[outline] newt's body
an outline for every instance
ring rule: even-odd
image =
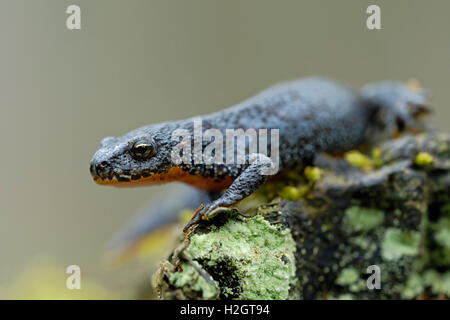
[[[202,119],[203,131],[212,128],[218,129],[225,136],[225,129],[279,129],[279,172],[303,163],[312,161],[317,154],[324,152],[339,152],[354,148],[364,142],[374,129],[385,128],[392,131],[415,127],[415,118],[421,113],[428,111],[423,90],[397,82],[385,82],[365,87],[360,93],[326,78],[311,77],[281,84],[264,91],[256,96],[223,111],[185,120],[154,124],[134,130],[121,137],[103,139],[101,147],[95,154],[91,162],[91,173],[95,181],[100,184],[123,186],[181,181],[207,191],[226,190],[217,199],[203,207],[194,222],[200,217],[207,217],[210,212],[219,206],[231,206],[257,190],[267,179],[267,175],[262,175],[260,169],[268,164],[267,157],[257,158],[254,162],[248,161],[244,164],[233,163],[229,164],[221,163],[204,164],[184,163],[176,165],[171,161],[171,151],[180,141],[172,139],[172,133],[177,129],[187,129],[193,136],[195,119]],[[210,142],[202,142],[204,147]],[[267,149],[271,150],[270,141]]]

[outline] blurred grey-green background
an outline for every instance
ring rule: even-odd
[[[88,169],[90,159],[104,136],[122,134],[139,126],[164,120],[177,119],[218,110],[231,105],[279,81],[315,74],[328,75],[357,87],[367,82],[386,79],[407,80],[415,77],[423,86],[431,89],[435,114],[430,118],[435,127],[445,130],[449,129],[450,73],[450,2],[442,0],[353,1],[247,0],[72,0],[1,0],[0,5],[0,103],[1,107],[0,262],[0,298],[34,256],[45,254],[56,257],[63,266],[79,264],[84,275],[109,281],[109,285],[126,287],[129,277],[105,270],[99,262],[105,243],[127,222],[134,213],[151,200],[167,201],[161,187],[122,189],[96,186],[92,181]],[[366,9],[369,4],[378,4],[381,8],[382,30],[369,31],[366,27]],[[66,7],[74,3],[81,7],[82,30],[69,31],[66,27]]]

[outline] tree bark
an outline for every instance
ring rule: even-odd
[[[317,159],[315,168],[292,171],[276,182],[271,182],[237,207],[245,216],[234,209],[220,209],[215,217],[191,230],[154,275],[154,284],[161,298],[166,299],[368,299],[403,299],[437,297],[450,297],[450,133],[427,133],[414,136],[407,136],[386,142],[374,150],[371,156],[352,151],[341,159],[322,156]]]

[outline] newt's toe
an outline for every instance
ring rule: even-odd
[[[193,216],[183,229],[183,232],[187,232],[190,227],[194,225],[199,223],[202,218],[203,214],[202,211],[204,208],[203,204],[201,204],[197,210],[195,212]]]

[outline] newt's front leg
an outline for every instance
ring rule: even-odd
[[[233,205],[242,200],[253,193],[266,182],[269,176],[276,173],[274,167],[274,165],[270,158],[261,154],[253,154],[249,156],[249,164],[243,172],[237,177],[226,191],[217,199],[206,205],[200,205],[193,217],[184,228],[185,232],[193,225],[209,218],[214,210],[220,207],[228,207]]]

